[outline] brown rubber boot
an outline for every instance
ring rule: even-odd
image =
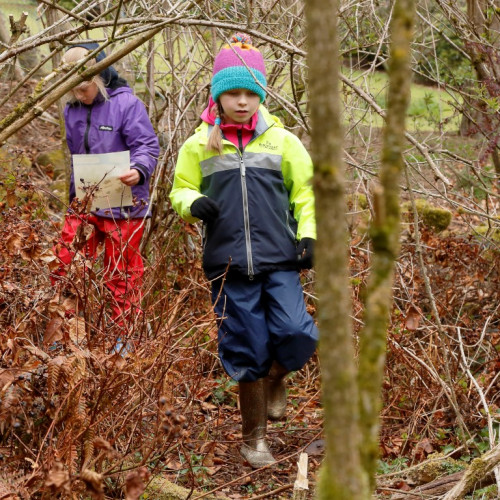
[[[269,374],[266,378],[267,390],[267,396],[268,408],[267,410],[268,418],[272,420],[278,420],[285,416],[287,399],[286,396],[286,387],[285,378],[288,373],[287,370],[275,361],[274,361],[271,367]]]
[[[243,443],[240,452],[244,459],[249,463],[252,468],[260,468],[275,462],[266,440],[267,420],[267,411],[266,384],[264,379],[260,379],[254,382],[239,382],[239,389],[240,410],[242,419],[242,431]]]

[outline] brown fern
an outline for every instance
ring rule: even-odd
[[[92,460],[94,454],[95,448],[94,446],[95,432],[93,428],[87,428],[83,436],[83,468]]]
[[[48,395],[50,397],[55,394],[58,388],[58,385],[61,378],[62,367],[65,362],[65,358],[62,356],[57,356],[49,361],[47,368],[47,377],[48,375],[47,383]]]

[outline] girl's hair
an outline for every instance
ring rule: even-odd
[[[212,151],[216,151],[220,155],[222,155],[223,146],[222,141],[222,134],[220,126],[221,119],[223,112],[222,107],[218,101],[215,106],[211,110],[216,116],[214,125],[208,139],[207,146],[207,150]]]
[[[83,59],[88,56],[89,52],[86,48],[82,47],[72,47],[63,55],[62,62],[65,63],[75,63]],[[99,91],[103,98],[107,100],[109,98],[107,90],[105,86],[105,82],[100,75],[95,75],[88,81],[95,83]],[[71,90],[67,95],[67,102],[72,103],[78,102],[74,95]],[[96,59],[90,59],[85,64],[88,68],[96,64]]]

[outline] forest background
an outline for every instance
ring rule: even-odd
[[[316,282],[325,279],[349,294],[347,334],[351,349],[362,354],[377,251],[377,226],[383,218],[385,121],[389,110],[390,54],[398,53],[390,23],[404,2],[347,1],[303,4],[292,0],[239,2],[47,2],[2,6],[1,84],[0,173],[0,341],[2,356],[0,370],[0,498],[161,498],[177,484],[193,492],[193,499],[209,494],[231,498],[290,498],[300,452],[309,456],[310,498],[315,494],[318,470],[324,454],[323,413],[320,404],[320,360],[316,357],[290,380],[288,419],[271,427],[271,445],[281,461],[276,468],[253,472],[241,466],[235,445],[239,437],[236,388],[217,364],[215,323],[200,263],[201,227],[186,225],[175,216],[167,200],[176,156],[181,143],[192,133],[207,102],[213,57],[234,31],[248,32],[267,60],[269,89],[267,105],[320,158],[316,141],[338,121],[334,139],[344,163],[336,213],[322,213],[320,218],[330,218],[341,236],[333,244],[345,245],[345,270],[325,266],[319,277],[313,271],[302,274],[309,309],[320,321]],[[379,453],[374,487],[380,498],[416,498],[410,490],[454,472],[444,489],[419,493],[440,498],[495,498],[499,402],[499,217],[498,213],[499,9],[491,0],[450,1],[418,2],[413,18],[411,68],[404,76],[406,83],[413,77],[406,125],[393,132],[404,136],[402,177],[396,176],[401,219],[393,281],[386,290],[388,328],[382,328],[387,360],[383,374],[380,436],[375,436]],[[138,358],[124,360],[109,353],[106,296],[98,263],[75,262],[68,279],[73,293],[64,297],[51,288],[48,276],[54,261],[51,249],[66,208],[67,164],[59,130],[58,98],[89,72],[87,68],[59,71],[61,53],[72,42],[88,38],[101,42],[112,62],[146,103],[163,148],[154,180],[154,207],[142,248],[148,260],[144,304],[146,323],[136,325],[142,341]],[[488,466],[462,493],[451,493],[465,470],[489,449]],[[360,443],[331,416],[339,440],[329,454],[342,460]],[[339,341],[342,324],[330,321],[320,330],[341,359],[354,359]],[[320,99],[330,95],[343,106],[319,127],[313,113]],[[348,386],[350,419],[356,421],[357,391],[366,389],[360,377],[359,388]],[[328,73],[333,58],[339,61],[340,94],[336,97],[336,76]],[[314,30],[314,8],[333,31]],[[331,252],[320,244],[318,260],[327,263]],[[379,337],[375,362],[384,366]],[[315,35],[339,44],[320,46]],[[328,394],[342,394],[345,389],[332,385]],[[66,313],[76,306],[80,314],[72,318]],[[327,91],[313,92],[320,81]],[[314,57],[307,53],[308,34]],[[330,370],[325,355],[322,372]],[[307,29],[305,7],[311,12]],[[86,241],[81,233],[75,247]],[[308,74],[320,76],[308,82]]]

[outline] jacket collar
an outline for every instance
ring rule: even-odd
[[[264,106],[260,106],[258,112],[258,118],[257,123],[255,129],[254,139],[262,134],[267,131],[270,127],[274,126],[283,127],[281,121],[277,118],[272,116],[267,110]],[[205,131],[205,133],[200,134],[200,144],[206,145],[208,141],[208,138],[213,128],[213,124],[208,123],[204,120],[201,125],[197,129],[197,131]]]

